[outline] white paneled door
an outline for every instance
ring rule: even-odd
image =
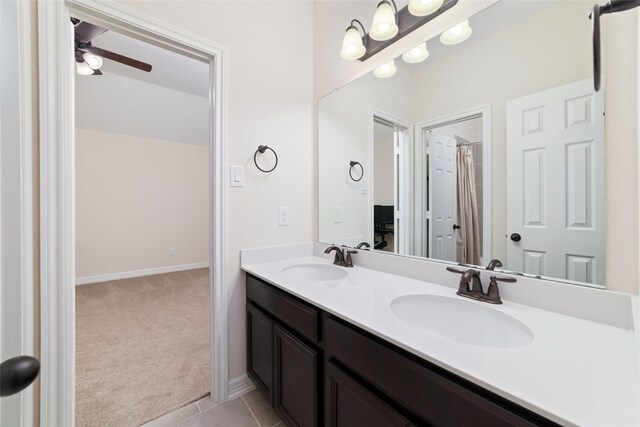
[[[455,138],[431,131],[430,144],[430,167],[429,186],[431,218],[430,225],[430,232],[431,240],[429,257],[450,261],[456,261],[456,240],[454,226],[456,222],[456,143]]]
[[[507,268],[528,273],[604,285],[605,274],[604,227],[604,97],[602,92],[594,93],[591,79],[587,79],[507,102],[507,189],[508,261]]]

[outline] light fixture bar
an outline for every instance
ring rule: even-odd
[[[399,10],[397,14],[398,24],[399,29],[397,35],[390,39],[385,41],[377,41],[372,39],[367,32],[363,39],[364,44],[367,48],[366,53],[358,60],[363,61],[373,56],[397,41],[443,13],[458,3],[458,0],[444,0],[442,6],[435,12],[426,16],[418,17],[411,14],[406,6]]]

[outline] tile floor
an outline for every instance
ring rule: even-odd
[[[232,400],[215,405],[210,401],[208,396],[174,411],[164,416],[143,425],[143,427],[276,427],[284,427],[283,422],[263,397],[258,390],[253,390]]]

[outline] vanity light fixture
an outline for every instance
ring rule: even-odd
[[[380,41],[386,41],[396,36],[399,30],[398,23],[398,10],[394,0],[383,0],[378,4],[369,33],[369,35],[373,40]]]
[[[467,19],[443,32],[440,37],[441,42],[446,45],[453,45],[461,43],[468,39],[472,35],[472,30]]]
[[[344,36],[341,54],[341,58],[349,60],[355,60],[361,58],[366,52],[366,47],[358,30],[354,23],[358,23],[362,29],[366,44],[367,36],[363,25],[358,19],[353,19]]]
[[[395,64],[393,59],[381,65],[372,72],[376,77],[383,78],[387,78],[391,77],[396,73],[397,69]]]
[[[430,15],[437,11],[441,7],[445,0],[410,0],[408,5],[408,9],[411,14],[418,17]]]
[[[408,6],[398,9],[395,0],[382,0],[378,5],[368,34],[359,20],[352,20],[343,39],[341,57],[347,60],[356,60],[364,61],[380,52],[398,40],[411,33],[455,6],[459,0],[411,0]],[[356,24],[360,25],[364,34],[360,36],[359,28]]]
[[[424,42],[419,45],[406,52],[402,55],[402,59],[407,63],[412,64],[419,63],[427,59],[429,55],[427,48],[426,42]]]

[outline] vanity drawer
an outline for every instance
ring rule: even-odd
[[[275,317],[279,319],[288,327],[315,342],[319,342],[319,325],[320,311],[316,308],[250,275],[247,275],[246,280],[247,298],[254,303]]]
[[[420,363],[393,350],[365,332],[346,325],[326,314],[324,329],[324,342],[328,356],[339,361],[363,380],[429,425],[446,426],[513,426],[554,425],[547,420],[476,386],[474,390],[462,385],[465,380],[456,381],[441,374],[435,366],[431,369]]]

